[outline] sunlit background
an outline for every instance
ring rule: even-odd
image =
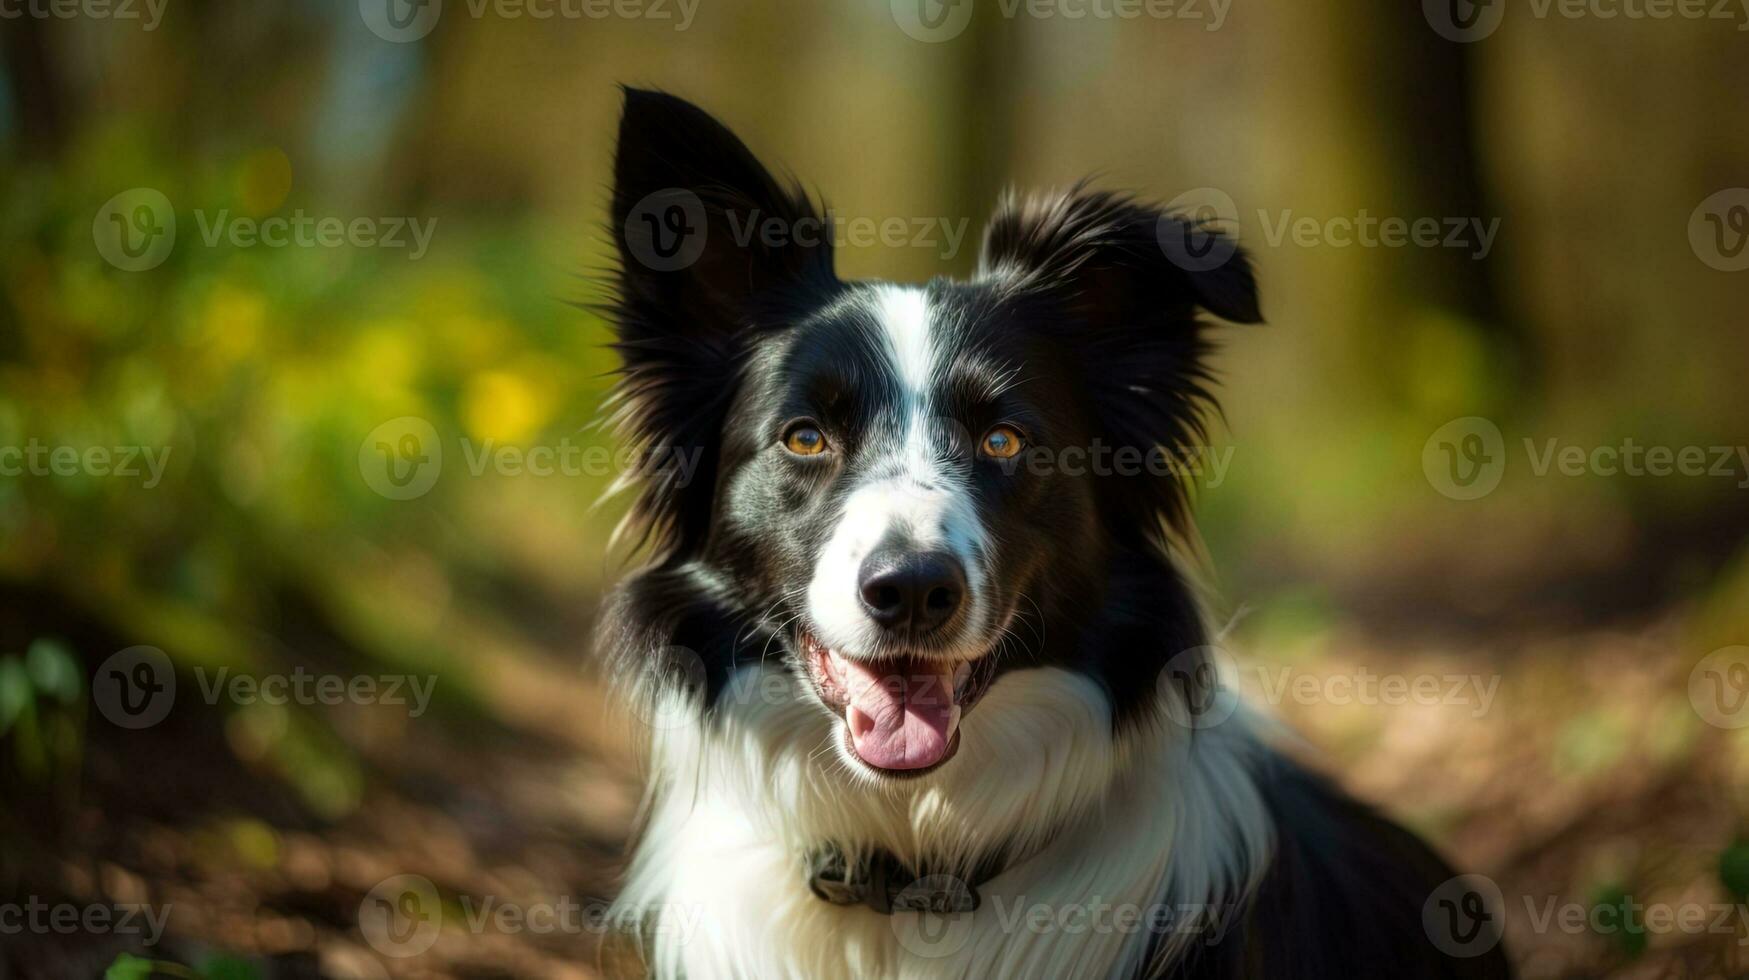
[[[203,977],[592,976],[636,972],[587,911],[610,897],[638,800],[638,722],[614,711],[586,657],[599,597],[629,561],[607,541],[624,501],[603,501],[615,442],[595,421],[615,363],[597,316],[618,82],[660,87],[700,102],[827,200],[848,227],[905,229],[841,243],[840,274],[916,280],[973,271],[981,225],[1002,188],[1063,186],[1083,177],[1223,218],[1257,259],[1268,325],[1221,330],[1224,419],[1197,483],[1209,576],[1241,686],[1305,737],[1299,750],[1501,888],[1510,949],[1527,976],[1728,977],[1749,965],[1740,900],[1749,886],[1749,548],[1749,189],[1749,10],[1649,16],[1645,6],[1216,0],[729,2],[725,0],[307,0],[0,2],[0,905],[163,910],[162,937],[105,926],[0,933],[0,977],[145,976],[154,961]],[[1722,908],[1720,929],[1562,928],[1542,913],[1568,904]],[[433,884],[443,921],[414,956],[370,911],[408,874]],[[483,903],[549,907],[568,899],[587,908],[576,930],[472,925]],[[117,711],[140,667],[169,664],[177,687],[155,719]],[[321,697],[317,678],[380,683],[374,694]],[[254,684],[302,677],[309,696],[263,699]]]

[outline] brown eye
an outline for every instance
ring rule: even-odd
[[[827,444],[823,435],[817,427],[808,423],[801,423],[791,427],[783,437],[783,444],[789,452],[802,456],[813,456],[825,451]]]
[[[1006,425],[998,425],[985,434],[980,445],[980,452],[986,456],[998,459],[1009,459],[1018,454],[1023,447],[1023,438],[1014,427]]]

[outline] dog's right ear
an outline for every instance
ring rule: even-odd
[[[1213,408],[1207,327],[1197,314],[1204,310],[1231,322],[1260,322],[1256,281],[1248,257],[1235,241],[1194,219],[1128,197],[1079,185],[1068,191],[1022,199],[1006,196],[987,228],[980,269],[987,279],[1030,288],[1057,299],[1057,314],[1047,319],[1066,356],[1079,360],[1099,438],[1115,446],[1167,451],[1171,459],[1187,460],[1207,445],[1205,418]],[[1153,474],[1146,479],[1098,481],[1120,528],[1152,528],[1160,515],[1179,527],[1188,527],[1187,484],[1175,473]]]
[[[621,260],[622,285],[640,297],[682,307],[686,315],[674,327],[719,334],[737,329],[745,306],[771,287],[812,276],[831,275],[830,235],[825,235],[820,216],[798,186],[782,186],[731,131],[697,106],[665,93],[627,88],[615,162],[614,227]]]
[[[663,459],[698,460],[685,477],[651,468],[629,520],[665,554],[688,553],[703,537],[715,480],[721,424],[734,393],[752,325],[782,315],[780,303],[793,285],[834,283],[829,235],[819,214],[799,187],[781,185],[732,132],[697,106],[665,93],[626,88],[614,170],[613,231],[619,259],[614,300],[609,310],[623,362],[614,411],[623,435],[643,449],[653,467]]]

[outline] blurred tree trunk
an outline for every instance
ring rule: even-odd
[[[997,3],[981,3],[976,6],[969,29],[950,43],[959,59],[951,91],[955,96],[948,118],[960,122],[945,134],[948,141],[959,145],[955,157],[960,169],[951,192],[948,212],[971,218],[969,237],[979,232],[1001,193],[1013,180],[1016,117],[1013,108],[1019,96],[1011,81],[1019,76],[1018,29],[1013,18],[1003,17]],[[957,258],[957,273],[969,273],[975,267],[981,242],[971,240]]]
[[[1389,261],[1407,266],[1389,280],[1411,291],[1396,298],[1410,315],[1449,314],[1477,334],[1493,391],[1517,402],[1537,391],[1533,337],[1527,322],[1504,305],[1500,272],[1511,258],[1513,227],[1504,215],[1502,202],[1489,194],[1483,178],[1481,144],[1493,127],[1479,106],[1477,53],[1484,43],[1453,43],[1429,28],[1420,4],[1383,4],[1340,25],[1349,41],[1344,55],[1354,91],[1364,95],[1359,120],[1375,143],[1377,170],[1374,189],[1386,204],[1388,216],[1409,220],[1438,219],[1442,243],[1436,247],[1408,247],[1389,254]],[[1400,337],[1375,334],[1363,338],[1373,368],[1389,372],[1401,348]],[[1465,222],[1464,247],[1447,247],[1443,242],[1453,222]],[[1480,258],[1478,224],[1498,231]],[[1379,334],[1396,334],[1401,324],[1380,322]]]
[[[53,158],[64,145],[68,135],[70,92],[66,80],[55,72],[56,60],[48,49],[48,31],[63,25],[38,17],[25,16],[11,20],[4,32],[4,64],[17,115],[20,145],[25,157],[38,159]]]

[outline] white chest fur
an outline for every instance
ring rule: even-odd
[[[838,724],[772,669],[742,671],[721,696],[718,716],[706,729],[690,711],[664,712],[663,717],[688,719],[656,733],[652,811],[620,903],[620,915],[646,935],[651,969],[662,977],[1098,977],[1132,975],[1152,948],[1168,957],[1204,938],[1238,908],[1268,860],[1271,827],[1248,770],[1252,740],[1240,716],[1195,735],[1171,725],[1114,739],[1105,694],[1086,676],[1055,669],[1015,671],[998,679],[966,722],[958,755],[937,772],[916,781],[885,783],[849,769],[832,749]],[[976,912],[942,916],[834,906],[809,891],[801,856],[821,840],[877,845],[914,864],[936,866],[1004,846],[1022,858],[981,886],[982,904]]]

